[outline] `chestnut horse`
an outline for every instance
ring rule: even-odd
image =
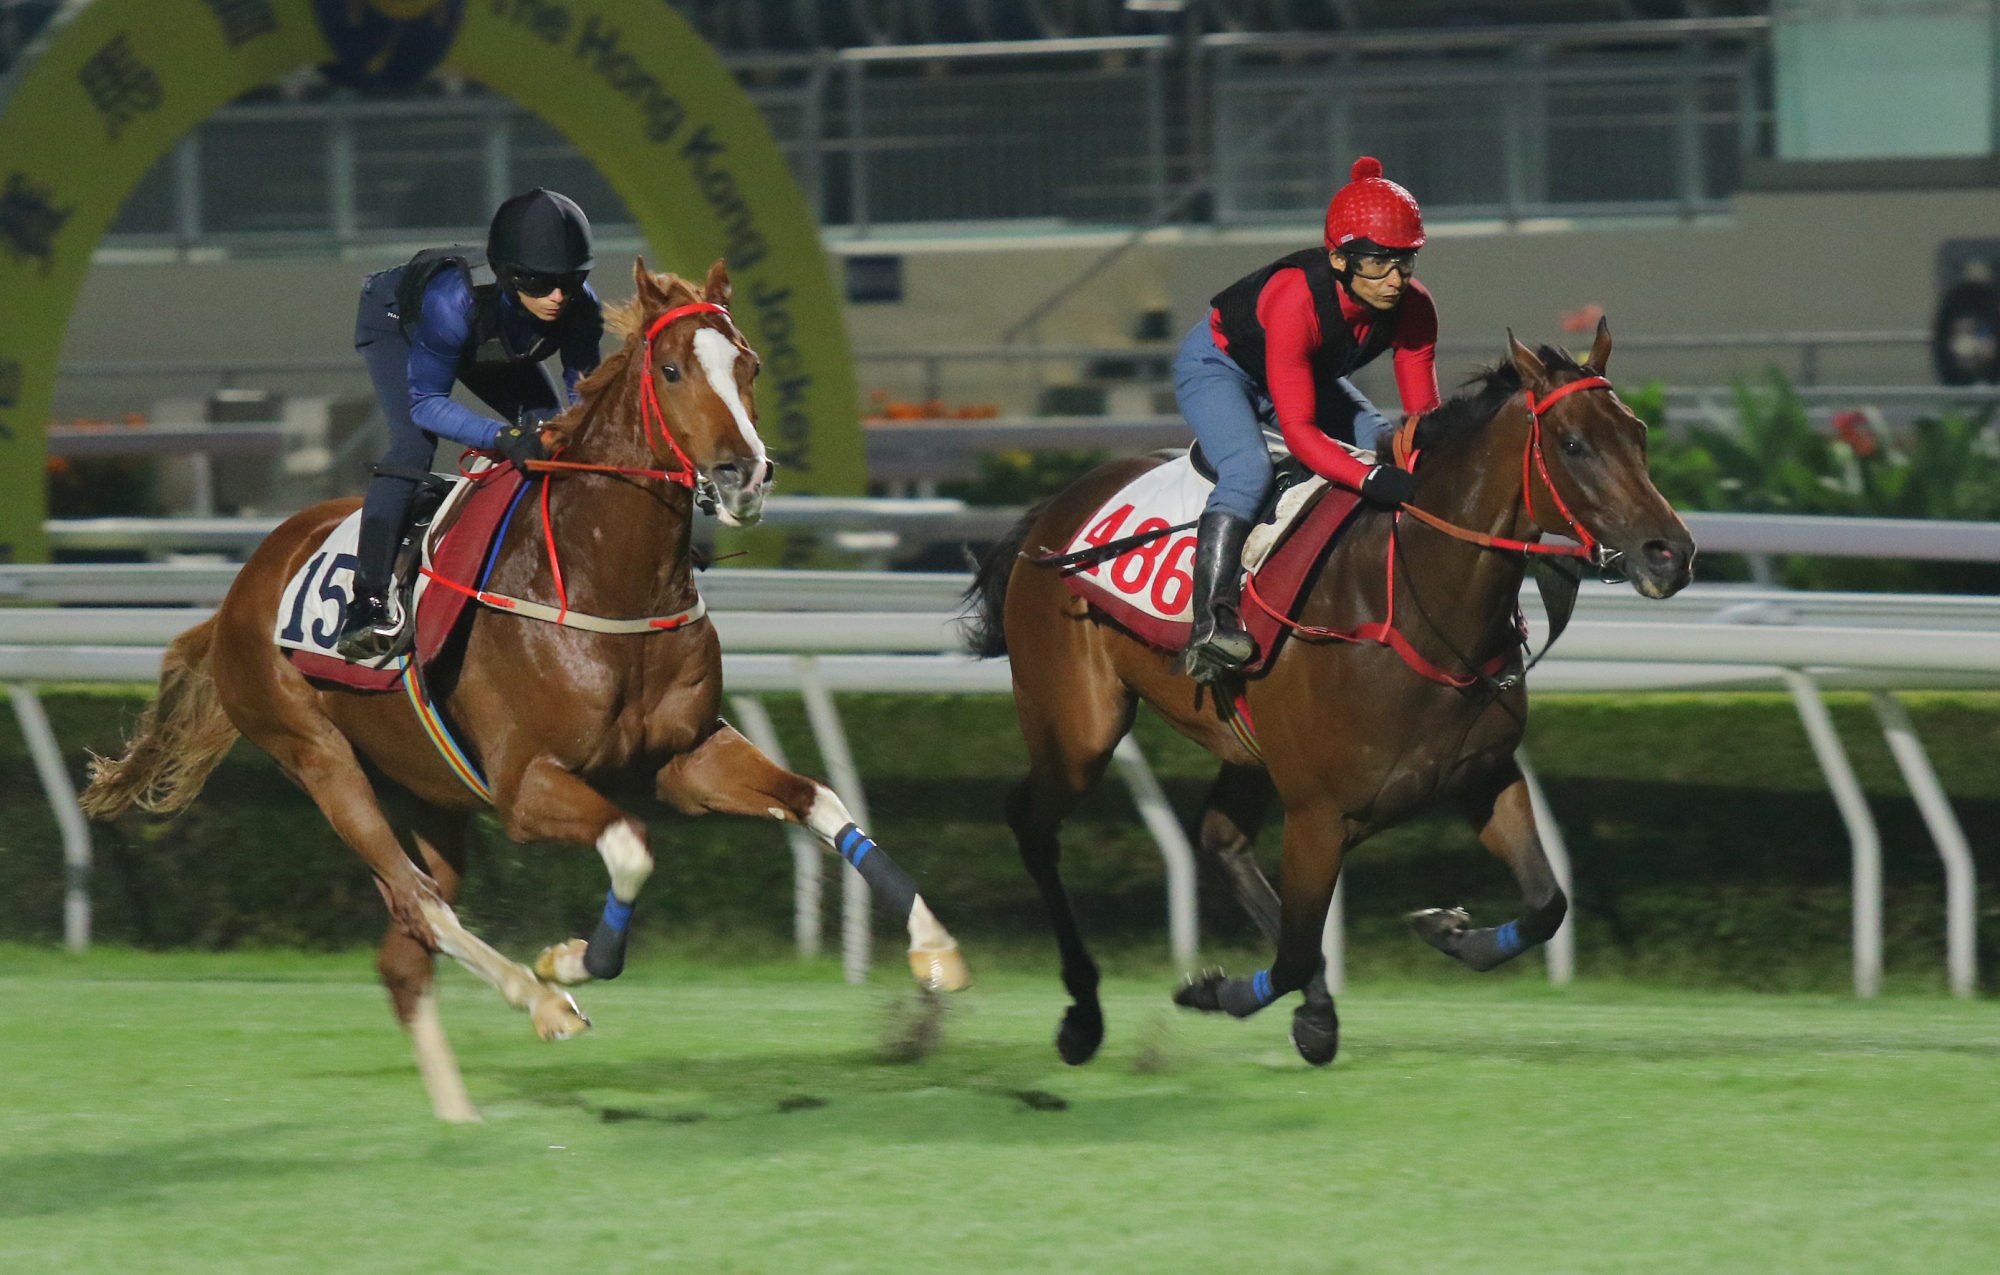
[[[1587,366],[1548,346],[1535,353],[1509,337],[1511,359],[1485,372],[1475,388],[1403,431],[1424,441],[1408,511],[1359,513],[1305,592],[1294,634],[1261,675],[1210,690],[1179,674],[1175,654],[1144,644],[1083,603],[1038,556],[1063,548],[1106,499],[1161,458],[1126,459],[1102,466],[1029,515],[979,563],[968,640],[978,655],[1010,654],[1018,717],[1030,752],[1030,775],[1011,792],[1007,820],[1052,918],[1071,1004],[1058,1027],[1057,1047],[1067,1063],[1087,1062],[1104,1037],[1097,976],[1059,872],[1058,827],[1102,772],[1142,700],[1224,763],[1202,824],[1203,848],[1223,859],[1233,886],[1278,950],[1271,966],[1249,978],[1196,974],[1175,996],[1183,1006],[1247,1017],[1295,990],[1307,993],[1294,1015],[1292,1041],[1309,1063],[1328,1064],[1338,1049],[1338,1018],[1324,982],[1321,935],[1344,854],[1374,834],[1446,799],[1470,818],[1485,846],[1511,868],[1528,910],[1500,927],[1472,928],[1463,910],[1434,908],[1410,918],[1426,940],[1475,969],[1489,969],[1550,938],[1567,907],[1541,846],[1516,755],[1527,711],[1516,606],[1527,552],[1556,552],[1541,534],[1569,535],[1600,565],[1620,562],[1640,594],[1663,599],[1689,583],[1694,547],[1685,527],[1647,477],[1645,428],[1601,379],[1612,345],[1602,324]],[[1285,809],[1280,894],[1274,894],[1246,850],[1273,794]],[[1387,616],[1394,626],[1371,639],[1352,630]],[[1250,743],[1231,721],[1248,718]]]
[[[718,636],[700,612],[689,531],[698,486],[731,525],[757,521],[772,469],[754,425],[757,358],[728,315],[729,275],[718,260],[701,289],[636,263],[636,297],[606,313],[622,345],[579,385],[580,400],[546,428],[561,459],[541,463],[545,516],[510,520],[484,588],[497,595],[562,602],[562,624],[479,605],[422,681],[477,763],[508,837],[595,844],[612,878],[603,918],[589,942],[574,939],[543,951],[531,971],[470,934],[451,909],[466,869],[465,833],[483,802],[443,759],[405,695],[363,694],[309,681],[271,640],[284,586],[356,502],[321,503],[285,521],[249,558],[215,616],[178,637],[166,653],[159,693],[120,760],[98,760],[83,806],[100,819],[133,807],[169,812],[190,803],[239,732],[272,755],[371,869],[392,917],[377,962],[439,1118],[477,1119],[438,1020],[432,956],[447,953],[530,1015],[542,1039],[565,1039],[590,1025],[563,986],[619,973],[632,903],[654,866],[645,826],[602,793],[654,797],[689,815],[715,811],[801,822],[860,869],[887,912],[909,928],[912,970],[927,987],[954,991],[967,980],[955,943],[892,859],[865,835],[829,788],[776,766],[719,716],[722,687]],[[639,622],[618,633],[574,626],[593,617]]]

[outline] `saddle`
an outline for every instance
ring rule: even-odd
[[[1192,624],[1192,563],[1196,542],[1195,523],[1213,488],[1213,471],[1196,447],[1136,477],[1091,513],[1064,549],[1035,560],[1064,572],[1065,586],[1099,612],[1147,644],[1172,653],[1185,647]],[[1244,573],[1254,581],[1257,595],[1279,611],[1289,611],[1360,504],[1358,493],[1328,483],[1286,454],[1265,513],[1246,541],[1243,558]],[[1284,632],[1274,617],[1250,605],[1243,616],[1259,651],[1248,672],[1260,671],[1273,656]]]
[[[417,516],[398,551],[394,593],[405,615],[413,615],[396,650],[377,662],[358,664],[342,660],[333,650],[352,595],[360,510],[338,524],[288,583],[281,597],[273,639],[297,668],[315,680],[371,693],[398,690],[412,658],[424,667],[434,660],[457,630],[472,598],[459,588],[431,588],[433,576],[477,587],[491,568],[492,551],[528,484],[512,466],[487,464],[456,480],[427,478],[418,494]]]

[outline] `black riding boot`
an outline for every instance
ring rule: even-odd
[[[391,600],[395,558],[416,486],[403,479],[379,477],[373,481],[365,499],[354,572],[354,594],[335,645],[336,654],[353,663],[381,659],[393,650],[401,633]]]
[[[1197,528],[1198,539],[1193,574],[1193,628],[1182,662],[1182,671],[1199,681],[1211,682],[1245,667],[1255,654],[1255,644],[1240,621],[1241,561],[1243,547],[1250,529],[1250,522],[1226,512],[1214,511],[1203,513]]]

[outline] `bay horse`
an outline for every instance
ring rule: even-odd
[[[1143,643],[1069,591],[1059,571],[1035,561],[1065,547],[1103,502],[1163,456],[1110,461],[1033,511],[982,558],[968,596],[968,645],[980,656],[1010,655],[1017,712],[1031,768],[1007,800],[1007,821],[1051,917],[1070,998],[1055,1041],[1066,1063],[1089,1061],[1104,1037],[1098,978],[1060,874],[1059,825],[1101,774],[1141,700],[1224,763],[1202,820],[1201,839],[1277,951],[1271,966],[1243,979],[1212,970],[1192,975],[1174,997],[1183,1007],[1247,1017],[1294,991],[1306,992],[1293,1017],[1292,1042],[1308,1063],[1326,1065],[1338,1050],[1338,1019],[1324,980],[1321,935],[1344,856],[1370,836],[1446,800],[1470,819],[1485,847],[1510,867],[1528,910],[1500,926],[1474,928],[1462,909],[1429,908],[1409,918],[1425,940],[1476,970],[1488,970],[1553,936],[1568,907],[1544,854],[1516,756],[1528,710],[1517,603],[1528,553],[1558,552],[1543,533],[1579,540],[1559,552],[1622,566],[1641,595],[1664,599],[1690,582],[1695,549],[1687,529],[1647,476],[1645,428],[1603,379],[1612,343],[1602,322],[1586,364],[1549,345],[1533,352],[1509,335],[1509,358],[1476,377],[1473,389],[1405,427],[1399,448],[1416,472],[1415,496],[1406,511],[1360,512],[1307,587],[1291,635],[1261,674],[1210,690],[1177,672],[1177,654]],[[1284,808],[1280,891],[1274,893],[1247,850],[1273,796]],[[1387,617],[1387,627],[1357,635],[1358,626]]]
[[[272,755],[370,869],[391,916],[376,962],[439,1118],[478,1119],[438,1020],[433,954],[452,956],[529,1016],[542,1039],[566,1039],[590,1025],[564,987],[621,972],[632,905],[654,865],[645,827],[603,793],[656,798],[690,816],[716,811],[802,823],[859,869],[886,912],[909,929],[912,971],[927,988],[956,991],[968,981],[956,944],[903,871],[858,826],[832,790],[776,765],[720,717],[722,658],[696,589],[689,531],[698,487],[726,524],[757,521],[773,469],[754,425],[757,358],[725,309],[732,289],[724,262],[715,262],[702,286],[634,264],[635,297],[607,310],[607,324],[623,343],[578,385],[579,400],[545,428],[557,459],[538,463],[542,516],[509,519],[480,592],[524,602],[512,611],[477,605],[422,682],[476,760],[508,837],[595,845],[612,881],[594,936],[550,946],[530,968],[502,955],[463,927],[451,908],[466,870],[465,832],[483,801],[434,747],[411,696],[358,693],[307,679],[273,643],[274,619],[286,583],[357,502],[331,501],[303,510],[271,533],[244,564],[215,616],[178,637],[166,651],[159,691],[120,759],[98,759],[82,805],[94,817],[186,807],[239,733]],[[578,627],[594,617],[617,619],[626,632]]]

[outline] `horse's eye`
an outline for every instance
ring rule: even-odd
[[[1565,456],[1577,457],[1585,454],[1586,448],[1580,436],[1572,434],[1563,437],[1560,443],[1560,449]]]
[[[662,376],[669,383],[677,383],[681,377],[680,369],[675,365],[670,363],[662,365]]]
[[[753,380],[761,375],[762,365],[761,360],[756,360],[752,366],[752,376]]]

